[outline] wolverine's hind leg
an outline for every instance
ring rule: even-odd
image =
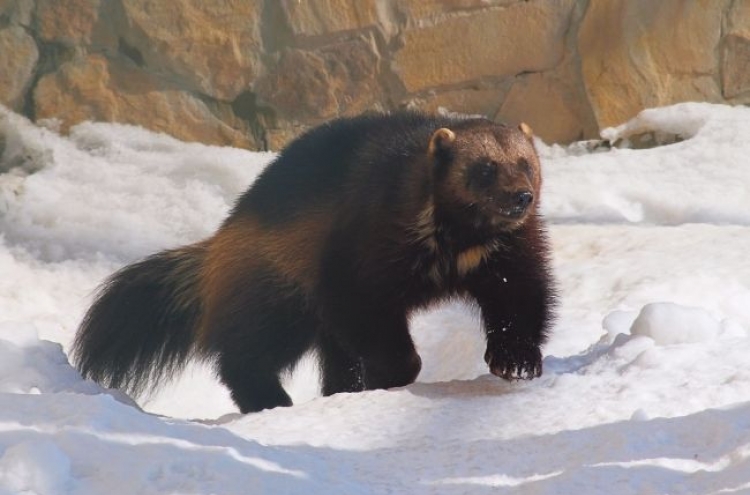
[[[328,317],[321,330],[319,346],[323,375],[323,395],[330,395],[334,393],[389,388],[408,385],[415,380],[421,368],[421,360],[415,348],[409,332],[406,314],[401,312],[371,311],[351,299],[334,305],[333,314],[329,305]]]
[[[349,246],[345,235],[340,238],[332,237],[323,258],[317,302],[321,319],[319,347],[323,371],[323,392],[328,395],[336,392],[381,389],[404,386],[414,382],[421,369],[421,361],[409,332],[407,307],[393,294],[394,287],[379,288],[368,280],[362,281],[359,264]]]
[[[315,320],[307,310],[303,296],[292,288],[280,283],[273,277],[266,274],[248,281],[225,300],[218,311],[213,311],[210,319],[205,322],[210,336],[209,349],[217,358],[217,366],[220,379],[229,388],[232,397],[242,413],[252,412],[282,406],[291,406],[292,401],[281,385],[279,375],[286,370],[291,369],[314,342]]]
[[[354,355],[342,346],[340,339],[335,338],[330,332],[320,331],[317,346],[320,357],[320,361],[322,385],[322,393],[326,396],[341,392],[356,392],[364,390],[363,371],[361,358]]]

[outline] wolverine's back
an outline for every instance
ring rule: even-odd
[[[275,224],[287,221],[312,208],[324,208],[351,197],[347,193],[357,192],[361,194],[375,188],[395,188],[400,184],[399,177],[406,168],[413,166],[413,156],[426,153],[425,143],[436,128],[450,124],[451,119],[410,112],[403,112],[389,115],[372,113],[352,118],[336,120],[307,132],[291,143],[262,173],[250,189],[239,199],[233,214],[252,213],[265,222]],[[365,197],[353,201],[368,201]],[[361,180],[372,180],[364,185]]]

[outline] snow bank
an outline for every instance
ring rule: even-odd
[[[0,135],[5,135],[5,148],[0,159],[0,169],[8,172],[0,177],[0,228],[7,242],[14,245],[20,244],[41,260],[56,261],[71,259],[95,260],[101,258],[129,261],[166,246],[176,246],[207,235],[217,227],[236,197],[242,192],[273,155],[181,142],[167,136],[126,125],[85,123],[72,128],[70,138],[62,138],[48,130],[34,127],[20,117],[5,111],[0,113]]]
[[[689,103],[661,109],[644,111],[632,121],[617,128],[605,130],[602,135],[612,141],[647,130],[665,129],[667,133],[676,133],[687,140],[665,146],[642,150],[615,148],[607,151],[582,154],[579,147],[539,146],[546,166],[544,212],[551,220],[568,223],[640,223],[650,225],[677,225],[692,223],[750,225],[750,195],[747,190],[750,179],[750,170],[747,165],[747,137],[750,133],[750,122],[747,108],[736,108],[699,103]]]
[[[726,127],[744,120],[733,108],[703,103],[688,103],[664,108],[643,110],[634,118],[622,125],[605,129],[601,133],[602,138],[612,143],[629,139],[633,136],[641,135],[649,132],[675,136],[680,140],[691,139],[701,134],[705,137],[713,137],[725,140],[727,136]]]
[[[605,132],[608,139],[622,139],[645,131],[678,135],[684,140],[664,147],[583,152],[581,147],[540,146],[545,166],[544,210],[548,218],[561,299],[556,329],[545,350],[545,375],[531,382],[507,383],[487,374],[478,317],[472,309],[455,303],[414,316],[411,326],[425,366],[417,384],[400,389],[320,398],[314,361],[308,359],[288,381],[296,406],[241,417],[209,369],[196,365],[154,397],[139,400],[146,413],[123,395],[81,380],[64,355],[95,287],[117,267],[157,250],[195,241],[211,233],[272,155],[183,143],[138,128],[107,124],[81,124],[65,138],[0,109],[0,348],[0,495],[24,493],[118,494],[145,493],[614,493],[750,493],[750,264],[746,260],[750,247],[750,109],[688,104],[645,112],[628,124]]]
[[[706,410],[706,390],[714,390],[713,404],[750,394],[750,375],[737,376],[736,367],[750,352],[749,339],[731,341],[736,354],[722,356],[726,370],[712,370],[722,346],[702,352],[684,346],[682,355],[648,356],[660,350],[650,338],[620,334],[576,356],[546,359],[547,373],[540,381],[511,385],[486,375],[476,380],[417,384],[403,389],[320,398],[291,408],[245,416],[231,415],[211,425],[156,417],[96,392],[96,386],[71,379],[73,370],[60,361],[59,347],[33,356],[37,384],[60,382],[66,385],[56,390],[44,387],[37,394],[0,392],[0,493],[90,494],[109,493],[335,493],[501,493],[527,489],[539,493],[644,493],[710,493],[714,490],[739,488],[750,482],[750,402],[718,410]],[[0,352],[15,345],[0,339]],[[6,325],[3,336],[15,330]],[[724,381],[721,390],[710,386]],[[731,367],[736,373],[727,379]]]

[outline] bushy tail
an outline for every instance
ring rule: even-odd
[[[76,364],[82,375],[108,387],[121,389],[136,395],[154,388],[161,381],[181,371],[194,351],[196,326],[201,313],[200,286],[201,265],[205,255],[205,244],[196,244],[182,248],[161,252],[118,271],[101,287],[96,299],[83,320],[75,339],[73,353]]]

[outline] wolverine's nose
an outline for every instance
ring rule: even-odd
[[[520,214],[524,212],[533,201],[533,194],[528,191],[523,191],[521,192],[514,193],[511,200],[512,204],[512,209],[514,213]]]

